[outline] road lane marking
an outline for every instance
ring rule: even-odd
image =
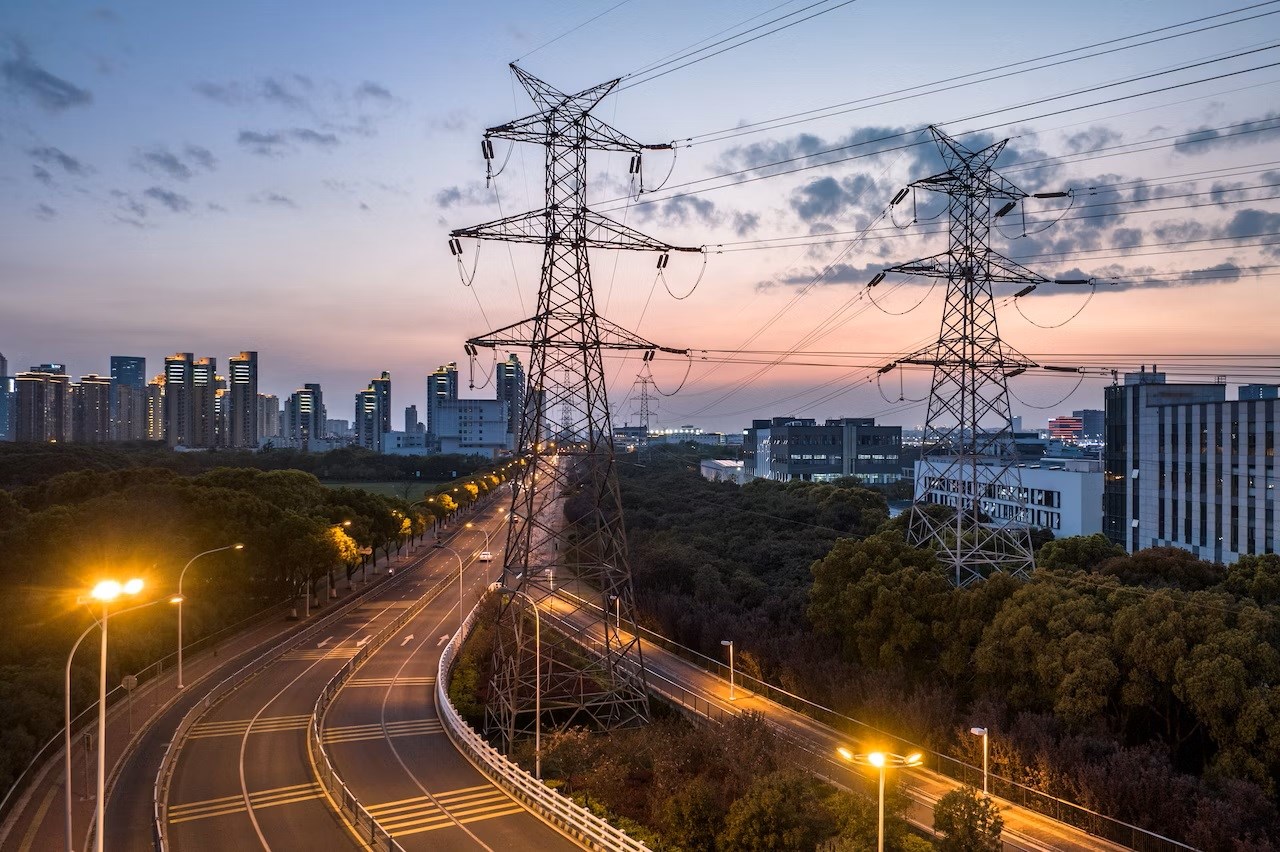
[[[404,647],[406,645],[415,638],[413,633],[405,637],[403,641],[400,643],[400,647]]]
[[[356,644],[356,648],[363,648],[371,639],[373,635],[366,635],[363,639],[359,640]]]
[[[175,824],[246,811],[243,794],[234,795],[170,806],[166,814],[169,824]],[[272,807],[320,798],[321,790],[317,781],[254,792],[248,794],[255,808]]]
[[[354,647],[345,648],[341,647],[335,647],[331,649],[296,649],[281,656],[280,660],[291,661],[311,661],[327,659],[349,659],[357,654],[358,648]]]
[[[436,681],[436,676],[423,676],[419,677],[382,677],[352,678],[343,687],[362,687],[411,686],[434,685]]]
[[[438,805],[427,796],[399,800],[369,807],[369,811],[394,838],[523,812],[524,808],[494,786],[485,784],[434,795]]]
[[[334,637],[330,636],[323,640],[318,643],[316,647],[321,648],[325,647]]]
[[[199,723],[193,726],[189,734],[190,738],[202,738],[235,735],[242,735],[249,727],[251,719],[218,721]],[[260,718],[254,723],[252,733],[256,734],[305,729],[310,721],[310,715],[298,715],[296,716],[268,717]]]
[[[59,792],[57,787],[51,787],[38,808],[19,846],[19,852],[29,852],[34,841],[36,834],[41,827],[45,816],[55,796]]]
[[[385,737],[398,737],[435,734],[443,733],[443,728],[438,718],[387,723],[385,727],[379,723],[341,727],[326,730],[323,736],[324,742],[328,744],[381,739]]]
[[[436,647],[439,647],[445,643],[450,638],[449,634],[444,634],[440,636]]]

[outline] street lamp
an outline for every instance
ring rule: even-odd
[[[615,633],[620,636],[620,597],[616,595],[609,595],[608,597],[609,603],[613,604],[615,609]]]
[[[721,646],[728,646],[730,683],[729,700],[731,701],[735,700],[734,679],[734,665],[733,658],[734,644],[732,640],[721,640]]]
[[[111,602],[123,594],[133,596],[143,589],[142,579],[133,578],[122,584],[113,580],[100,581],[91,591],[89,597],[102,603],[100,660],[98,720],[98,747],[96,819],[96,838],[95,847],[98,852],[103,852],[105,831],[104,820],[105,816],[104,797],[105,779],[106,683],[108,623]]]
[[[856,765],[876,768],[879,772],[878,847],[878,852],[884,852],[884,815],[886,772],[889,768],[897,769],[917,766],[921,764],[922,756],[919,752],[905,756],[884,752],[872,752],[864,754],[856,754],[844,747],[839,747],[837,752],[841,758]]]
[[[464,596],[463,575],[464,565],[462,557],[457,551],[441,542],[437,542],[434,547],[446,550],[458,559],[459,569],[458,579],[459,585],[459,631],[461,631],[463,625],[464,611]]]
[[[188,568],[199,558],[206,555],[231,549],[242,550],[245,545],[238,543],[235,544],[207,550],[191,558],[182,569],[179,576],[177,593],[172,602],[177,604],[178,622],[177,669],[177,687],[180,691],[185,687],[183,676],[183,609],[182,604],[185,599],[182,591],[183,579]]]
[[[541,749],[540,745],[541,715],[541,671],[540,638],[540,615],[538,607],[533,598],[525,592],[512,589],[495,582],[489,586],[489,590],[514,596],[518,595],[524,597],[532,608],[535,616],[535,778],[541,781]]]
[[[988,794],[989,762],[989,733],[987,727],[980,727],[974,726],[969,730],[972,735],[982,737],[983,757],[983,791],[984,795]]]

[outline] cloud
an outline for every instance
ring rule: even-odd
[[[791,207],[804,222],[809,223],[819,220],[830,220],[838,218],[850,207],[868,207],[865,203],[868,193],[875,193],[877,183],[871,178],[862,174],[855,174],[839,180],[832,177],[826,177],[815,180],[795,190],[790,201]]]
[[[308,108],[309,104],[308,100],[296,92],[296,89],[291,89],[290,84],[275,77],[267,77],[259,81],[259,93],[264,100],[278,104],[290,109],[303,109]],[[296,86],[310,90],[313,86],[311,80],[305,76],[294,74],[291,79]]]
[[[645,220],[659,218],[665,225],[686,225],[696,223],[713,226],[718,220],[716,206],[714,202],[689,195],[673,197],[653,206],[637,208],[638,218]]]
[[[734,212],[732,215],[732,226],[737,236],[742,237],[747,236],[756,231],[759,224],[759,215],[753,212]]]
[[[1271,111],[1264,116],[1235,124],[1225,131],[1206,126],[1194,130],[1178,138],[1174,143],[1174,152],[1192,156],[1210,152],[1219,143],[1235,146],[1264,143],[1272,141],[1275,137],[1267,136],[1264,131],[1280,130],[1280,112]]]
[[[188,144],[184,148],[184,154],[186,158],[207,171],[213,171],[217,165],[216,157],[208,149],[201,146]]]
[[[882,270],[883,265],[879,263],[871,263],[864,266],[856,266],[851,264],[839,263],[822,268],[810,267],[783,277],[757,283],[756,290],[769,290],[780,284],[790,286],[807,286],[812,284],[825,285],[839,285],[843,284],[866,285],[874,275]]]
[[[55,182],[50,172],[46,169],[38,165],[32,165],[32,171],[33,177],[47,187],[52,187]]]
[[[161,177],[166,176],[173,179],[186,181],[193,176],[193,170],[176,155],[164,148],[157,148],[149,151],[139,152],[134,157],[133,166],[141,171]]]
[[[146,216],[148,212],[146,206],[134,198],[129,193],[114,188],[109,194],[116,202],[119,208],[135,219],[140,219]],[[120,221],[141,226],[141,223],[117,216]]]
[[[87,106],[93,99],[91,92],[49,72],[35,62],[23,46],[19,45],[17,55],[0,63],[0,74],[9,89],[18,96],[30,100],[47,111],[60,112],[79,106]]]
[[[264,192],[250,198],[250,202],[261,204],[292,209],[299,208],[295,201],[291,198],[282,194],[273,192]]]
[[[1233,239],[1242,239],[1251,238],[1280,231],[1280,213],[1250,208],[1237,211],[1232,217],[1221,229],[1221,235]]]
[[[453,133],[465,130],[474,119],[472,114],[466,110],[455,109],[444,115],[428,119],[428,130]]]
[[[291,142],[298,142],[324,149],[330,149],[340,144],[340,138],[332,133],[325,133],[309,128],[292,128],[294,129],[265,132],[242,130],[236,140],[252,153],[264,156],[279,156],[297,149]]]
[[[151,187],[142,194],[156,201],[175,213],[186,212],[191,208],[191,201],[186,197],[175,192],[158,187]]]
[[[36,217],[42,220],[48,221],[54,218],[58,215],[57,211],[53,208],[46,204],[41,203],[37,205],[33,212]]]
[[[261,102],[270,103],[293,110],[307,110],[312,107],[308,96],[315,88],[314,82],[304,75],[292,74],[284,78],[272,76],[260,78],[250,83],[236,82],[218,83],[210,81],[201,81],[193,85],[193,90],[208,99],[225,106],[237,106]]]
[[[39,162],[49,166],[55,166],[63,170],[67,174],[81,177],[90,174],[92,170],[81,161],[57,148],[50,146],[43,146],[30,149],[27,152],[31,157]]]
[[[372,100],[388,102],[392,101],[393,97],[389,89],[382,85],[372,81],[363,81],[356,89],[354,94],[357,100]]]
[[[1228,261],[1208,267],[1171,272],[1162,272],[1150,267],[1141,267],[1129,269],[1119,265],[1111,265],[1093,273],[1098,279],[1116,279],[1112,282],[1100,281],[1100,287],[1115,291],[1143,289],[1161,289],[1216,285],[1236,282],[1247,276],[1254,276],[1258,271]],[[1075,268],[1056,276],[1066,278],[1089,277],[1087,273]]]
[[[1115,144],[1122,139],[1122,135],[1112,129],[1100,126],[1094,126],[1067,136],[1064,142],[1066,149],[1074,154],[1095,150]]]
[[[456,206],[480,206],[489,202],[491,195],[482,186],[479,182],[471,182],[464,186],[454,186],[446,187],[437,192],[433,199],[436,206],[441,209],[449,209]]]

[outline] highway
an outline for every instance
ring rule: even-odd
[[[206,713],[179,751],[166,802],[170,845],[174,850],[277,849],[364,849],[329,803],[318,782],[307,746],[307,727],[316,698],[339,667],[441,577],[457,576],[457,560],[440,548],[403,571],[403,577],[376,592],[314,639],[294,648]],[[418,848],[509,848],[513,838],[538,838],[538,848],[578,848],[488,784],[440,732],[427,680],[433,680],[441,636],[457,621],[457,597],[445,591],[410,624],[413,641],[388,643],[351,681],[330,712],[325,733],[339,770],[385,826],[398,826]],[[478,529],[460,531],[448,545],[461,553],[477,552],[485,537]],[[472,595],[484,586],[483,566],[469,565]],[[130,847],[150,847],[149,842],[131,842]]]
[[[435,676],[442,647],[458,626],[458,586],[453,584],[376,653],[339,692],[324,720],[323,735],[326,749],[348,788],[406,850],[575,850],[581,848],[530,813],[485,778],[453,745],[443,732],[435,703]],[[467,611],[487,586],[486,572],[496,577],[501,569],[501,548],[496,540],[491,546],[495,560],[488,565],[474,561],[484,544],[484,534],[478,529],[460,536],[451,544],[470,569],[465,604]],[[450,556],[450,566],[457,575],[457,559]]]
[[[736,686],[736,700],[730,702],[728,681],[649,641],[642,640],[642,650],[650,688],[674,702],[715,718],[751,710],[763,714],[784,739],[796,747],[791,750],[797,763],[848,788],[872,792],[868,784],[871,777],[839,761],[835,756],[837,746],[847,746],[858,752],[884,747],[881,743],[859,741],[805,715]],[[1118,852],[1126,848],[1007,801],[998,800],[1005,823],[1004,837],[1006,849],[1036,852]],[[914,803],[906,816],[917,825],[931,831],[933,805],[941,795],[962,785],[952,779],[926,769],[902,771],[902,788]],[[560,586],[554,594],[542,598],[538,605],[553,618],[586,619],[582,599],[571,602],[563,598],[572,595],[572,587]],[[595,642],[604,643],[598,627],[591,636]]]

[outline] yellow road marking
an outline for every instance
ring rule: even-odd
[[[167,813],[168,822],[174,824],[246,811],[242,795],[236,794],[217,798],[171,806]],[[321,796],[319,782],[306,783],[250,793],[250,799],[254,808],[271,807],[316,799]]]
[[[29,826],[23,837],[19,847],[19,852],[29,852],[37,832],[41,827],[45,815],[58,791],[58,787],[51,787],[35,813]]]

